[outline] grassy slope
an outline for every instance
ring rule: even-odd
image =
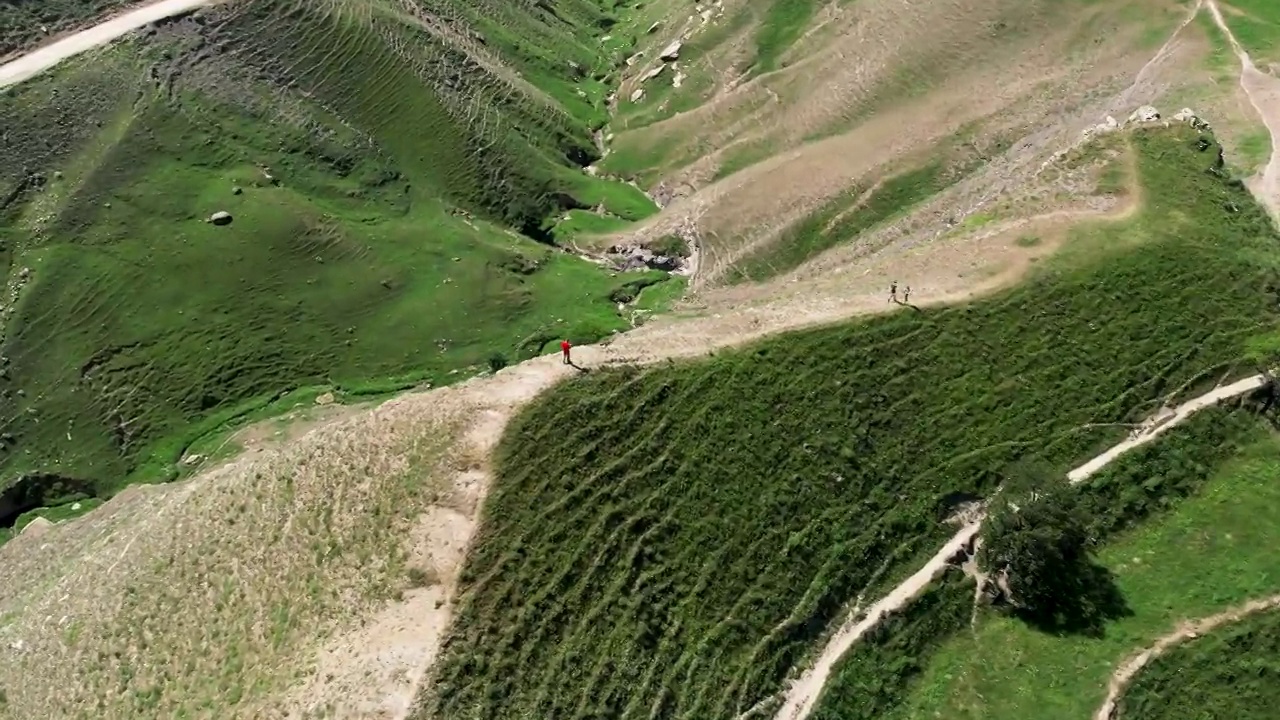
[[[859,235],[899,216],[960,180],[978,168],[982,161],[972,147],[961,149],[938,149],[928,163],[887,177],[877,187],[853,186],[786,230],[777,239],[753,251],[735,265],[728,278],[730,282],[759,281],[797,268],[806,261],[839,244],[856,241]]]
[[[1107,624],[1103,637],[1054,636],[1039,632],[1013,619],[992,616],[981,624],[975,636],[962,632],[944,646],[931,661],[907,702],[888,717],[1008,718],[1087,718],[1102,702],[1113,665],[1173,629],[1180,620],[1199,617],[1280,590],[1280,563],[1272,550],[1280,539],[1275,523],[1260,520],[1280,512],[1280,488],[1273,481],[1278,468],[1276,439],[1265,436],[1246,448],[1237,458],[1220,469],[1197,496],[1187,499],[1171,514],[1118,537],[1099,552],[1100,561],[1112,570],[1132,614]],[[1139,474],[1157,483],[1163,474]]]
[[[51,34],[70,30],[91,22],[105,13],[117,10],[132,4],[129,0],[11,0],[0,5],[0,58],[48,38],[41,28],[47,28]]]
[[[1267,62],[1280,61],[1280,52],[1277,48],[1280,43],[1280,8],[1274,3],[1267,0],[1228,0],[1221,3],[1224,19],[1238,40],[1255,62],[1261,67]]]
[[[36,469],[89,480],[103,493],[125,480],[166,477],[188,443],[293,387],[332,383],[352,392],[383,392],[420,381],[445,382],[500,351],[512,360],[532,356],[560,335],[585,343],[628,325],[609,297],[629,280],[510,232],[503,225],[538,233],[564,205],[604,206],[619,218],[638,219],[655,208],[635,187],[588,178],[574,166],[593,149],[588,133],[600,109],[566,88],[595,84],[613,60],[589,39],[608,25],[607,16],[586,0],[565,0],[548,10],[529,7],[503,27],[520,50],[468,41],[461,32],[488,7],[438,0],[410,18],[392,5],[365,4],[365,14],[257,0],[199,24],[188,20],[16,88],[0,104],[6,134],[1,145],[0,200],[36,172],[45,178],[39,192],[29,182],[0,213],[0,277],[31,271],[15,311],[0,332],[0,353],[10,360],[1,376],[0,479]],[[233,212],[233,225],[217,228],[202,221],[217,209]],[[428,31],[442,17],[451,31]]]
[[[486,505],[484,529],[468,564],[458,620],[439,669],[438,697],[426,711],[440,717],[732,717],[770,694],[848,599],[869,584],[900,572],[949,533],[937,520],[951,492],[988,493],[1004,465],[1033,450],[1061,469],[1116,439],[1117,430],[1081,428],[1086,423],[1138,419],[1170,392],[1230,368],[1248,338],[1277,324],[1268,288],[1278,237],[1243,189],[1205,172],[1215,155],[1197,150],[1195,133],[1178,129],[1135,136],[1149,207],[1126,228],[1106,227],[1095,251],[989,301],[788,335],[705,361],[662,368],[601,371],[557,387],[513,422],[499,456],[499,480]]]
[[[1223,469],[1243,446],[1257,455],[1273,449],[1265,442],[1266,434],[1250,409],[1215,409],[1198,414],[1191,422],[1172,431],[1155,444],[1123,457],[1076,490],[1093,524],[1090,532],[1121,555],[1133,536],[1124,534],[1143,522],[1152,522],[1152,527],[1199,522],[1199,492],[1222,484]],[[948,704],[961,685],[968,701],[974,689],[958,678],[967,654],[997,646],[974,646],[968,634],[972,596],[970,591],[963,615],[909,606],[895,625],[859,644],[839,663],[814,714],[817,720],[857,720],[911,718],[942,709],[942,717],[959,717],[963,711]],[[1189,557],[1174,582],[1185,582],[1202,556]],[[1088,694],[1093,691],[1083,681],[1062,691]],[[1019,637],[1041,637],[1037,632],[1024,628],[1015,631]],[[1035,672],[1033,661],[1027,660],[1027,671]],[[1258,561],[1261,556],[1250,556],[1245,563]],[[986,710],[973,709],[974,717]]]
[[[1280,613],[1270,611],[1248,618],[1193,641],[1155,660],[1145,668],[1125,694],[1119,717],[1149,720],[1207,720],[1218,717],[1240,720],[1262,720],[1275,717],[1280,687],[1276,680],[1280,672]]]

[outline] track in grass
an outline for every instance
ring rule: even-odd
[[[1188,623],[1173,634],[1164,637],[1125,665],[1123,676],[1114,678],[1108,700],[1095,716],[1095,720],[1112,720],[1116,718],[1141,718],[1145,720],[1202,717],[1228,717],[1243,720],[1260,720],[1274,716],[1277,699],[1276,677],[1280,667],[1280,595],[1248,602],[1240,607]]]
[[[1171,394],[1217,379],[1241,355],[1245,340],[1276,327],[1267,282],[1276,270],[1265,257],[1277,236],[1243,189],[1209,173],[1217,157],[1193,130],[1138,132],[1134,140],[1148,193],[1146,210],[1127,225],[1097,229],[1071,261],[1049,268],[1026,285],[988,301],[935,311],[905,312],[865,323],[789,335],[703,362],[642,370],[605,370],[557,387],[513,422],[498,458],[499,480],[486,506],[484,529],[468,566],[459,620],[441,665],[429,712],[438,716],[733,717],[771,695],[852,596],[876,596],[908,574],[950,534],[938,521],[956,492],[983,496],[998,483],[1001,468],[1032,452],[1063,471],[1116,439],[1116,432],[1089,423],[1138,421]]]

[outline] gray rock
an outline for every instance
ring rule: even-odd
[[[660,59],[666,61],[673,61],[679,59],[679,53],[682,47],[682,42],[678,40],[668,45],[659,55]]]
[[[36,517],[27,524],[22,530],[22,534],[30,534],[33,536],[39,535],[48,530],[48,528],[52,527],[53,523],[46,518],[42,517]]]
[[[219,211],[212,214],[206,222],[219,226],[231,225],[233,218],[231,214],[225,211]]]
[[[1161,117],[1159,112],[1155,107],[1148,105],[1144,105],[1133,112],[1129,118],[1129,122],[1151,122],[1158,121]]]

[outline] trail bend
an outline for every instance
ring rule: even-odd
[[[1182,624],[1178,629],[1158,639],[1151,645],[1126,659],[1115,672],[1109,681],[1108,694],[1104,702],[1095,714],[1093,720],[1113,720],[1124,692],[1146,665],[1184,641],[1196,638],[1221,626],[1237,622],[1251,615],[1280,607],[1280,594],[1252,601],[1231,609],[1194,621]]]
[[[849,617],[836,631],[811,666],[786,690],[782,707],[774,716],[775,720],[806,720],[814,709],[835,664],[867,631],[873,629],[888,614],[900,610],[918,596],[946,570],[951,559],[974,538],[980,530],[986,516],[981,516],[960,529],[922,568],[870,607],[864,616]],[[1146,444],[1201,411],[1225,400],[1241,396],[1262,387],[1267,379],[1259,374],[1211,390],[1180,405],[1168,414],[1157,416],[1158,422],[1149,423],[1138,433],[1113,446],[1069,472],[1067,476],[1070,485],[1082,482],[1129,451]],[[1107,720],[1100,715],[1094,720]]]

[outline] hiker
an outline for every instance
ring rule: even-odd
[[[889,302],[896,302],[897,288],[897,282],[892,280],[890,288]]]
[[[570,342],[566,339],[561,342],[561,347],[563,359],[563,364],[571,365],[572,364],[570,352],[572,347]]]
[[[909,303],[909,299],[911,291],[910,285],[905,287],[903,298],[903,303]]]

